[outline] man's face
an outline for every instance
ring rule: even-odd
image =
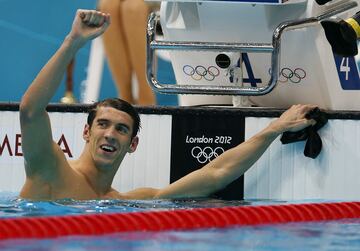
[[[133,120],[130,115],[111,107],[99,107],[96,113],[96,116],[91,127],[92,128],[85,128],[84,134],[84,138],[89,145],[91,154],[95,162],[98,167],[104,166],[105,167],[115,165],[117,168],[126,154],[126,153],[135,151],[138,141],[138,137],[131,138],[133,129]]]

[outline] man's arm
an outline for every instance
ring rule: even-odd
[[[66,70],[67,66],[73,58],[78,50],[88,41],[102,34],[106,29],[110,21],[110,16],[96,11],[78,10],[73,23],[71,31],[57,51],[42,69],[23,96],[20,105],[20,119],[22,138],[22,148],[24,156],[26,172],[28,177],[34,174],[39,174],[44,177],[48,175],[56,175],[57,159],[57,155],[62,154],[60,149],[52,139],[51,127],[48,115],[46,111],[46,107],[55,93],[60,84]]]
[[[304,115],[317,106],[311,105],[295,105],[285,112],[277,119],[271,123],[263,130],[248,140],[233,148],[227,151],[200,169],[193,172],[187,175],[163,189],[137,189],[125,195],[142,198],[174,198],[197,197],[206,197],[223,188],[242,175],[256,162],[275,139],[282,133],[286,131],[297,131],[315,123],[315,120],[307,120]]]

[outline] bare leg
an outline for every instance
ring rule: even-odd
[[[100,11],[108,13],[111,15],[111,24],[108,29],[103,35],[103,39],[105,51],[109,65],[110,70],[113,78],[116,84],[119,94],[118,96],[127,101],[133,104],[135,103],[132,93],[131,80],[132,74],[132,70],[131,63],[129,59],[129,52],[127,41],[125,38],[123,18],[121,16],[123,12],[122,9],[122,1],[118,0],[100,0],[98,7]]]
[[[124,26],[124,33],[125,31],[130,57],[131,65],[135,72],[138,81],[139,87],[139,98],[137,103],[141,105],[149,105],[155,103],[155,96],[153,92],[147,82],[146,77],[146,71],[145,67],[146,57],[146,37],[145,35],[148,15],[149,13],[149,8],[147,4],[142,0],[123,0],[122,2],[123,6],[122,11],[123,11],[122,15]]]

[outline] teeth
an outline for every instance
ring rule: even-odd
[[[115,151],[115,148],[111,146],[106,145],[102,145],[104,146],[101,146],[101,149],[108,152],[112,152]]]

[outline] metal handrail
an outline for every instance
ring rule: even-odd
[[[188,42],[166,41],[155,41],[155,28],[160,17],[155,13],[151,13],[148,20],[147,35],[147,79],[151,87],[158,92],[172,94],[196,94],[219,95],[232,95],[255,96],[265,95],[272,91],[278,82],[280,59],[281,37],[283,33],[288,30],[293,30],[315,25],[324,20],[336,15],[347,11],[359,5],[354,1],[344,2],[326,11],[322,14],[316,17],[302,19],[283,22],[273,31],[272,44],[264,43],[229,43],[207,42]],[[257,87],[227,86],[221,85],[192,85],[170,84],[162,84],[158,82],[154,75],[155,65],[155,50],[171,50],[222,51],[262,53],[271,53],[271,75],[267,86]]]

